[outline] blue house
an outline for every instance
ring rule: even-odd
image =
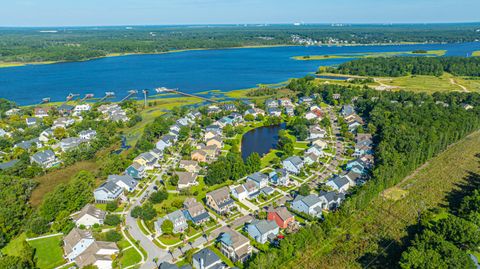
[[[366,174],[367,170],[367,165],[361,159],[357,159],[347,163],[346,168],[346,170],[353,171],[359,174]]]

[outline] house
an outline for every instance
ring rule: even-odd
[[[10,136],[10,133],[6,132],[4,129],[0,128],[0,137]]]
[[[73,125],[75,121],[73,119],[69,118],[62,117],[57,119],[53,122],[52,129],[63,128],[65,129],[70,126]]]
[[[224,144],[222,138],[218,136],[216,136],[212,138],[208,140],[207,139],[206,146],[209,146],[213,145],[220,149],[223,148]]]
[[[137,162],[133,162],[125,171],[125,173],[135,179],[141,179],[145,177],[146,175],[145,167]]]
[[[35,139],[26,140],[28,141],[23,141],[14,145],[14,147],[23,148],[21,149],[27,150],[31,149],[34,145],[37,149],[38,148],[42,147],[42,144],[39,138],[33,138]]]
[[[205,129],[206,132],[212,132],[217,134],[221,134],[222,133],[222,129],[219,125],[215,124],[214,124],[207,126]]]
[[[196,180],[198,174],[189,172],[175,172],[175,173],[178,177],[178,183],[177,188],[179,189],[183,189],[188,188],[199,184],[198,183]]]
[[[362,179],[362,174],[357,172],[353,170],[348,171],[344,176],[350,181],[350,182],[352,186],[354,186],[356,181]]]
[[[136,157],[133,161],[138,163],[145,167],[146,170],[151,170],[158,165],[158,159],[153,155],[149,152],[144,152],[146,153],[142,153]]]
[[[295,115],[295,111],[293,106],[289,106],[285,107],[285,113],[289,116],[293,116]]]
[[[346,168],[346,170],[350,171],[350,170],[360,174],[365,174],[367,170],[368,165],[361,159],[358,158],[354,160],[347,163]]]
[[[54,138],[54,134],[53,129],[49,128],[41,132],[39,139],[40,141],[45,143],[49,141],[50,139]]]
[[[294,106],[293,105],[293,104],[290,98],[284,97],[285,98],[280,98],[279,101],[280,105],[284,107]]]
[[[114,242],[94,241],[94,243],[89,246],[86,250],[75,259],[75,263],[79,268],[83,268],[88,265],[93,265],[97,267],[95,268],[102,269],[112,269],[113,267],[112,256],[119,252],[118,248]]]
[[[356,145],[360,145],[367,146],[371,147],[373,145],[372,136],[371,134],[365,133],[360,133],[356,135],[355,140]]]
[[[279,227],[275,221],[271,220],[260,220],[254,219],[251,223],[247,225],[247,231],[250,237],[257,241],[258,243],[263,244],[267,242],[268,241],[274,241],[279,233]]]
[[[275,221],[278,226],[282,229],[286,229],[290,223],[294,222],[295,221],[294,216],[290,213],[286,207],[278,207],[276,208],[269,208],[268,212],[267,219],[271,221]]]
[[[225,109],[223,110],[230,111],[236,111],[236,106],[232,103],[226,103],[228,104],[224,104],[223,108]]]
[[[0,170],[6,170],[15,166],[20,160],[16,159],[12,160],[11,160],[7,162],[0,163]]]
[[[367,154],[373,153],[372,150],[371,146],[364,145],[360,144],[356,144],[354,150],[354,154],[353,152],[352,156],[357,158]]]
[[[73,228],[70,232],[63,240],[64,257],[70,262],[74,262],[80,269],[88,265],[94,265],[100,269],[112,269],[112,256],[120,251],[119,250],[115,243],[111,242],[97,241],[93,238],[91,231],[82,230],[78,228]]]
[[[265,107],[270,108],[278,108],[279,106],[279,102],[277,100],[269,99],[265,101]]]
[[[325,137],[327,134],[326,130],[325,130],[321,128],[317,125],[313,125],[309,127],[309,135],[308,139],[311,140],[316,140],[321,138],[325,138]]]
[[[203,205],[194,198],[190,197],[185,200],[183,204],[184,208],[183,213],[186,218],[191,221],[195,224],[198,225],[206,222],[210,220],[210,216],[206,210]]]
[[[119,186],[114,182],[110,181],[107,181],[102,184],[96,189],[95,188],[94,193],[95,203],[106,203],[117,200],[119,198],[123,198],[123,188]]]
[[[269,173],[269,180],[272,184],[281,186],[285,186],[288,185],[289,179],[288,173],[287,173],[286,169],[276,169],[276,170]]]
[[[272,195],[275,191],[272,187],[268,186],[267,186],[265,187],[264,187],[259,190],[260,194],[262,194],[266,196],[268,196]]]
[[[35,107],[34,110],[34,116],[38,118],[48,117],[49,116],[48,113],[51,109],[50,107]]]
[[[305,118],[308,120],[321,120],[323,115],[321,111],[322,110],[317,109],[316,110],[310,111],[305,114]]]
[[[97,133],[95,130],[89,129],[88,130],[84,130],[79,132],[79,137],[82,139],[87,140],[91,140],[95,138]]]
[[[220,244],[220,249],[221,253],[234,262],[238,262],[242,263],[246,261],[251,255],[252,251],[252,247],[249,239],[237,231],[228,227],[220,236],[219,240]]]
[[[163,156],[163,152],[160,150],[156,148],[154,148],[150,151],[148,152],[158,160],[161,160],[159,159]]]
[[[6,117],[7,116],[11,116],[20,114],[21,109],[16,108],[13,108],[8,110],[5,112]]]
[[[341,203],[345,198],[345,195],[342,193],[338,193],[334,191],[324,192],[326,191],[320,191],[319,196],[319,197],[322,202],[322,208],[325,210],[333,210],[337,208],[338,208]]]
[[[247,182],[249,181],[254,182],[258,189],[268,186],[268,176],[265,174],[258,172],[257,172],[247,176]]]
[[[313,102],[313,98],[306,96],[301,97],[299,99],[299,103],[301,104],[305,104],[309,105]]]
[[[204,137],[204,141],[208,141],[210,139],[215,137],[219,135],[219,133],[211,131],[207,131],[206,133],[205,131]]]
[[[316,146],[321,149],[323,150],[327,148],[328,146],[327,142],[326,142],[321,139],[317,139],[313,140],[311,144],[312,146]]]
[[[50,168],[60,163],[60,162],[57,158],[52,150],[45,150],[36,153],[32,155],[30,159],[32,163],[35,163],[42,167],[46,169]]]
[[[64,103],[65,104],[63,104],[58,107],[57,106],[57,111],[62,115],[68,115],[72,114],[73,110],[74,110],[74,106],[69,105]]]
[[[357,128],[363,125],[364,123],[362,118],[355,114],[348,116],[345,119],[346,122],[348,126],[348,129],[352,132]]]
[[[341,114],[343,117],[347,117],[351,115],[355,114],[355,113],[354,109],[352,105],[345,105],[342,107]]]
[[[156,148],[162,151],[163,151],[167,148],[172,146],[176,139],[176,138],[171,135],[165,135],[160,138],[160,139],[156,144]]]
[[[232,196],[236,198],[236,199],[241,201],[247,198],[249,194],[248,192],[243,185],[239,185],[235,187],[231,187],[231,190]]]
[[[200,150],[195,150],[191,152],[191,159],[198,162],[207,162],[207,152],[203,151],[205,150],[198,149]]]
[[[307,165],[311,165],[319,162],[319,156],[312,152],[313,153],[307,153],[306,151],[304,158],[304,163]]]
[[[187,171],[193,173],[198,173],[201,169],[201,167],[199,166],[197,161],[189,160],[181,160],[179,163],[179,168],[185,169]]]
[[[253,108],[255,108],[255,104],[250,101],[251,100],[245,99],[241,101],[243,102],[242,103],[248,107]]]
[[[183,233],[188,227],[187,220],[181,210],[177,210],[168,214],[164,217],[163,218],[159,218],[154,224],[155,230],[158,235],[162,235],[163,233],[161,227],[164,221],[167,220],[171,221],[173,224],[173,233],[177,234],[178,233]]]
[[[29,117],[25,119],[26,121],[26,123],[28,127],[33,127],[31,126],[37,125],[38,121],[37,118],[33,117]]]
[[[296,211],[304,213],[314,217],[321,217],[322,213],[322,201],[317,195],[311,194],[307,196],[297,195],[291,205],[291,208]]]
[[[275,107],[273,108],[269,108],[267,109],[267,113],[269,116],[280,117],[281,115],[281,110]]]
[[[62,139],[59,144],[60,147],[63,152],[66,152],[72,149],[74,149],[80,146],[80,144],[84,143],[85,141],[82,139],[78,137],[71,137],[63,139]]]
[[[287,158],[282,162],[284,168],[289,172],[295,174],[297,174],[301,172],[299,171],[303,168],[304,164],[303,160],[300,157],[296,156],[292,156]]]
[[[109,175],[107,179],[107,181],[109,181],[115,183],[116,185],[129,192],[133,191],[136,187],[138,183],[134,178],[129,175]]]
[[[260,115],[265,115],[265,111],[261,109],[257,108],[251,108],[247,110],[246,110],[244,114],[245,116],[247,115],[251,115],[255,117],[256,118]]]
[[[475,108],[471,105],[469,104],[462,104],[462,106],[465,110],[469,110]]]
[[[231,208],[235,206],[234,202],[230,197],[228,187],[223,187],[221,188],[213,191],[206,194],[206,202],[207,206],[208,206],[217,213],[220,214],[225,214],[229,212]]]
[[[91,204],[87,204],[78,212],[73,215],[72,218],[76,225],[79,226],[83,225],[84,226],[88,228],[92,227],[95,224],[103,224],[104,220],[106,216],[106,212],[97,208],[93,205]]]
[[[83,253],[90,245],[94,243],[95,240],[91,232],[87,230],[82,230],[78,228],[73,228],[65,237],[63,241],[64,257],[70,262],[74,261],[76,257]]]
[[[76,105],[73,110],[73,114],[74,116],[78,116],[82,114],[84,112],[90,111],[91,110],[91,106],[88,104],[79,104],[81,105]]]
[[[350,188],[351,184],[351,183],[348,178],[347,178],[343,176],[337,176],[332,179],[328,181],[327,181],[326,185],[331,187],[335,191],[344,193]]]
[[[198,252],[193,255],[193,261],[192,259],[193,268],[196,269],[222,269],[226,268],[222,261],[213,251],[208,248],[204,248]]]
[[[221,110],[218,106],[214,105],[212,105],[207,108],[207,112],[209,115],[214,114],[220,112],[221,112]]]
[[[316,155],[316,156],[323,157],[324,155],[323,149],[320,147],[316,145],[312,145],[311,147],[307,149],[306,153],[310,154],[312,153]]]

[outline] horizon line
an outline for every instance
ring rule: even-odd
[[[179,26],[252,26],[262,27],[271,26],[295,26],[297,27],[313,25],[322,25],[326,26],[333,25],[351,26],[366,25],[389,26],[398,25],[445,25],[452,24],[450,25],[461,24],[480,24],[480,21],[468,21],[446,22],[361,22],[363,23],[357,22],[303,22],[299,21],[297,22],[292,22],[260,23],[196,23],[190,24],[186,23],[168,24],[124,24],[84,25],[28,25],[23,26],[19,25],[0,25],[0,28],[65,28],[69,27],[73,28],[78,27],[78,28],[91,27],[149,27],[160,26],[164,27]]]

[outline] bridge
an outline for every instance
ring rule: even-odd
[[[178,89],[170,89],[163,87],[155,89],[155,91],[158,93],[173,93],[185,96],[190,97],[198,98],[208,102],[215,103],[219,103],[219,101],[205,97],[200,96],[179,91]]]

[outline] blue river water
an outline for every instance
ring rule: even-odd
[[[115,92],[118,100],[127,95],[127,91],[133,89],[141,90],[162,87],[177,88],[184,92],[195,93],[213,90],[227,91],[253,87],[259,84],[270,84],[285,81],[293,77],[301,77],[316,71],[320,65],[330,66],[339,64],[350,59],[332,59],[317,61],[299,61],[292,59],[293,56],[312,55],[328,55],[356,53],[400,51],[406,52],[419,49],[430,50],[447,49],[447,55],[458,56],[469,56],[473,51],[480,50],[480,41],[475,43],[410,45],[323,47],[303,47],[295,46],[289,47],[251,48],[191,51],[154,55],[135,55],[97,59],[89,61],[4,68],[0,68],[0,97],[9,99],[21,105],[29,105],[39,103],[43,98],[50,97],[52,101],[63,101],[70,92],[83,95],[90,93],[101,98],[107,90]],[[138,98],[142,98],[140,90]]]

